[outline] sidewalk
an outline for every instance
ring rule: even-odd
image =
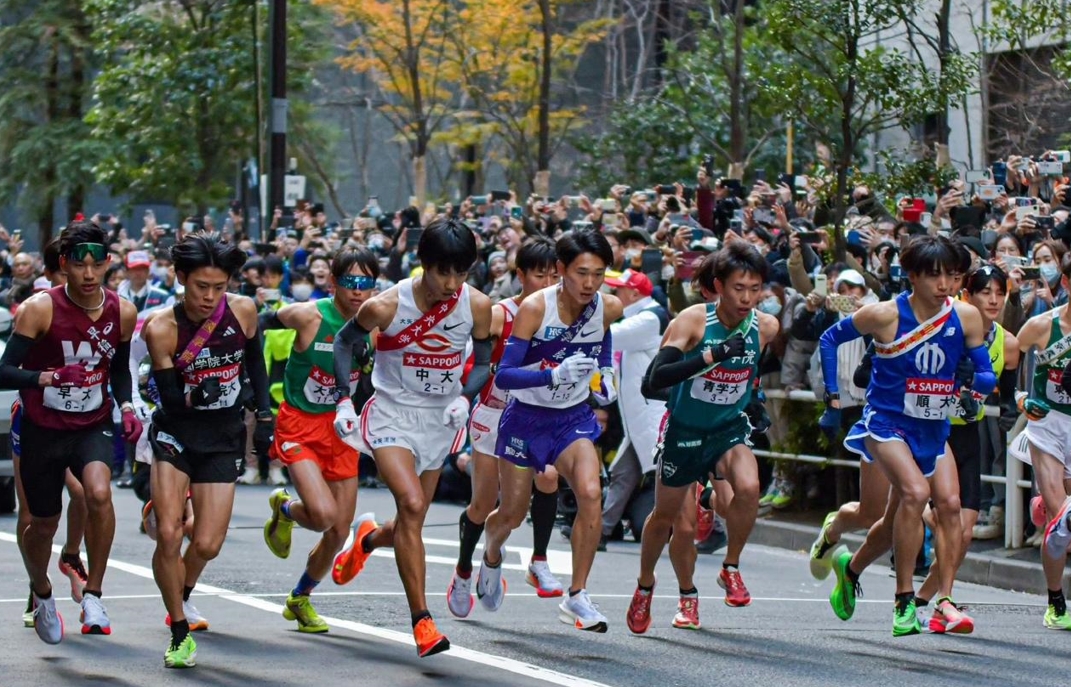
[[[1010,590],[1046,595],[1047,591],[1041,564],[1039,549],[1033,547],[1013,550],[1001,548],[1001,540],[973,542],[957,576],[957,580]],[[788,510],[774,511],[758,520],[749,539],[750,543],[794,550],[807,553],[818,534],[825,512]],[[864,533],[846,533],[842,539],[854,552],[863,541]],[[878,563],[888,565],[888,556],[884,556]]]

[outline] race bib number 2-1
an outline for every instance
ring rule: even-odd
[[[417,393],[440,396],[454,393],[460,385],[463,361],[461,352],[446,354],[407,353],[403,356],[402,375],[402,384],[406,390]]]

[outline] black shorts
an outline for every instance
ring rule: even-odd
[[[952,424],[948,440],[954,456],[958,472],[961,505],[962,509],[979,510],[981,503],[981,452],[980,429],[979,423],[971,423],[963,425]]]
[[[240,451],[210,452],[198,452],[183,445],[180,440],[152,425],[149,432],[149,441],[156,461],[169,463],[188,476],[191,483],[236,483],[238,476],[238,465],[244,457],[245,452],[244,441]]]
[[[28,509],[33,517],[48,518],[58,516],[62,511],[62,496],[65,488],[66,470],[70,469],[75,478],[81,481],[84,467],[93,462],[102,462],[111,470],[114,452],[113,426],[110,419],[88,428],[77,430],[56,430],[37,426],[23,413],[18,438],[12,437],[12,441],[19,444],[20,463],[19,470]]]

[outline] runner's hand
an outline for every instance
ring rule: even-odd
[[[208,406],[218,401],[222,395],[222,389],[219,377],[209,377],[201,380],[197,387],[190,392],[190,400],[191,406],[198,407],[203,407]]]
[[[981,407],[980,401],[975,398],[971,389],[967,387],[960,387],[959,404],[963,414],[962,419],[967,423],[972,423],[977,422],[979,411]]]
[[[608,405],[616,400],[618,396],[614,375],[613,368],[603,368],[600,372],[600,390],[592,393],[595,399],[601,407]]]
[[[597,366],[597,361],[578,352],[578,353],[565,359],[560,365],[552,369],[552,381],[555,386],[580,382],[588,378]]]
[[[88,375],[87,367],[85,362],[78,362],[80,363],[65,366],[54,371],[52,375],[52,382],[51,386],[64,388],[73,387],[81,387],[85,382]]]
[[[341,438],[344,439],[352,434],[357,430],[358,424],[358,418],[351,399],[347,397],[342,399],[337,403],[335,420],[333,424],[337,435]]]
[[[126,442],[131,443],[136,443],[142,434],[143,427],[134,410],[128,407],[121,412],[123,437]]]
[[[1027,419],[1031,421],[1036,421],[1045,417],[1050,410],[1049,405],[1042,400],[1029,398],[1024,394],[1018,400],[1017,404],[1020,412],[1026,415]]]
[[[443,411],[443,424],[451,430],[458,431],[462,429],[467,423],[469,416],[470,402],[463,396],[459,396],[452,401]]]
[[[737,333],[710,348],[712,362],[716,363],[742,356],[745,351],[745,340],[742,334]]]
[[[263,419],[258,418],[256,421],[253,438],[254,448],[258,457],[263,458],[267,456],[274,439],[274,423],[273,418]]]

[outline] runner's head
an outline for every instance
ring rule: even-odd
[[[1005,302],[1007,275],[999,267],[989,264],[984,264],[967,275],[965,287],[970,301],[980,312],[988,323],[997,320]]]
[[[744,317],[761,302],[762,289],[767,277],[768,269],[768,261],[748,243],[740,241],[732,241],[717,251],[708,255],[696,270],[693,280],[707,299],[717,294],[724,311],[738,317]]]
[[[962,275],[969,264],[970,257],[966,249],[945,237],[929,235],[920,235],[911,240],[900,256],[901,266],[911,284],[913,294],[924,299],[942,301],[957,291]]]
[[[236,245],[220,240],[217,234],[194,233],[188,235],[170,249],[178,282],[185,287],[184,306],[188,315],[194,320],[203,319],[211,315],[226,293],[230,279],[239,273],[247,257]]]
[[[86,295],[94,294],[102,287],[110,258],[106,243],[106,233],[97,225],[88,221],[76,221],[70,223],[63,231],[59,240],[60,267],[67,277],[71,292]]]
[[[67,280],[66,275],[62,272],[60,262],[60,238],[54,238],[43,248],[43,274],[51,283],[54,287],[66,284]]]
[[[575,300],[583,304],[591,302],[603,284],[606,270],[613,265],[613,250],[609,242],[602,234],[592,230],[573,230],[558,240],[556,245],[557,261],[557,271],[561,278],[563,288]]]
[[[449,299],[465,282],[471,269],[478,257],[478,249],[473,231],[459,220],[451,218],[441,218],[435,220],[423,231],[417,249],[417,254],[424,271],[423,278],[426,290],[435,302]]]
[[[515,259],[517,273],[522,289],[522,296],[526,296],[536,291],[551,285],[557,280],[557,257],[554,243],[550,238],[543,236],[536,236],[526,240],[518,250]]]
[[[380,268],[378,260],[372,252],[365,248],[357,248],[341,251],[335,256],[331,266],[332,282],[335,288],[335,302],[342,314],[351,317],[356,313],[362,304],[375,294],[376,282],[380,275]]]

